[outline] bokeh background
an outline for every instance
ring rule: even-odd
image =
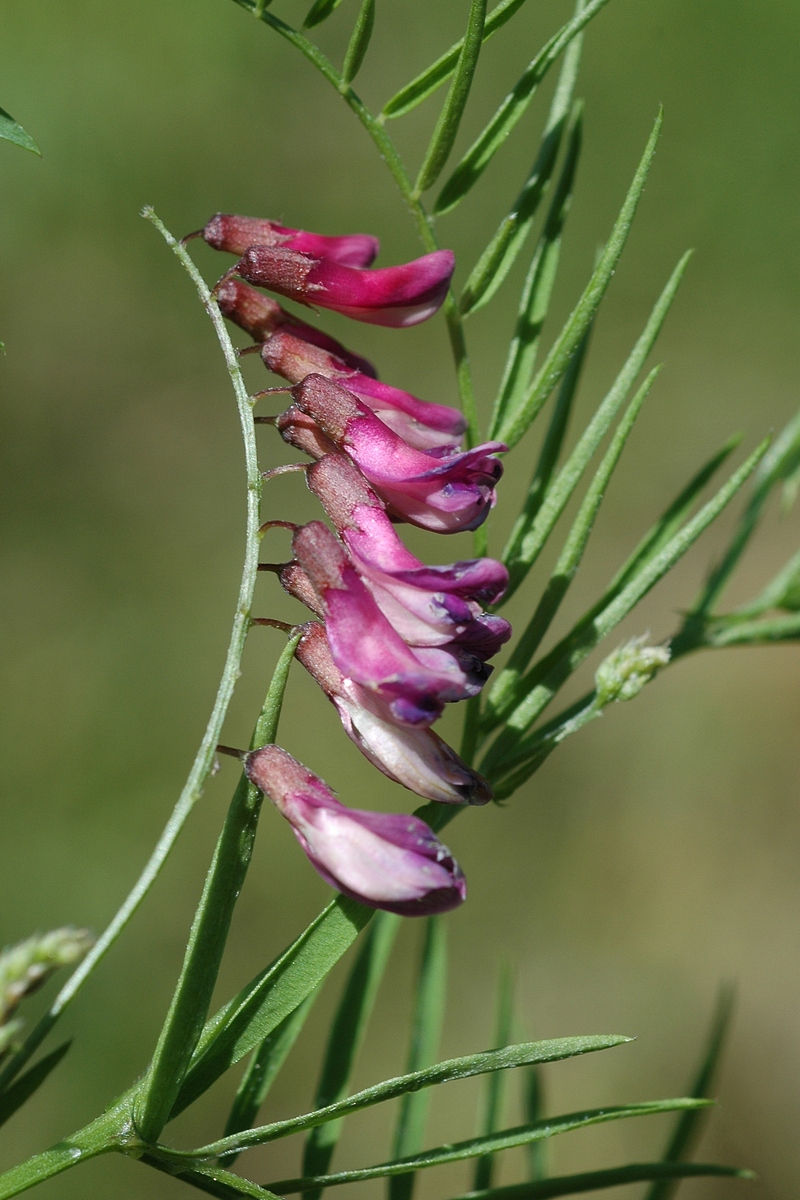
[[[413,227],[363,131],[301,58],[229,0],[109,5],[98,0],[4,0],[0,46],[1,100],[41,143],[42,161],[2,143],[2,440],[0,937],[5,943],[68,921],[101,930],[136,876],[179,791],[206,719],[226,646],[242,551],[243,476],[235,410],[216,342],[185,275],[138,210],[149,202],[177,234],[199,227],[217,209],[270,216],[326,232],[369,230],[381,235],[383,264],[418,254]],[[682,1093],[694,1067],[720,980],[737,981],[739,1008],[703,1156],[755,1167],[759,1183],[684,1183],[687,1198],[795,1196],[799,1167],[800,1038],[798,649],[780,648],[709,653],[670,669],[632,705],[620,705],[561,749],[507,807],[470,812],[448,832],[470,881],[470,902],[450,918],[451,979],[443,1055],[489,1045],[496,971],[506,959],[515,965],[519,1032],[531,1036],[600,1032],[636,1034],[633,1046],[546,1070],[550,1112]],[[569,311],[623,197],[660,101],[666,105],[665,131],[632,237],[599,320],[579,410],[588,414],[629,349],[673,264],[688,245],[698,250],[657,352],[667,364],[623,458],[567,616],[580,612],[691,471],[736,429],[749,447],[797,408],[800,145],[797,84],[800,9],[790,0],[759,6],[743,0],[614,0],[589,28],[579,89],[587,104],[585,151],[550,328]],[[46,1089],[1,1132],[5,1166],[87,1121],[145,1066],[163,1016],[211,848],[235,777],[230,762],[211,783],[152,896],[63,1022],[76,1044]],[[266,812],[218,991],[224,999],[298,933],[329,897],[274,811]],[[355,805],[406,808],[409,798],[370,769],[340,732],[333,710],[298,670],[291,681],[281,738]],[[359,90],[376,106],[460,34],[466,0],[384,0]],[[462,279],[515,194],[534,153],[553,80],[469,200],[440,229],[458,255]],[[331,316],[321,323],[379,361],[384,378],[449,403],[455,396],[442,318],[408,333],[357,327]],[[531,2],[485,49],[459,146],[464,148],[536,49],[570,13],[565,0]],[[359,1086],[402,1069],[420,926],[404,926],[356,1072]],[[660,1117],[576,1134],[552,1147],[555,1169],[569,1170],[657,1155],[669,1127]],[[182,1185],[113,1156],[47,1183],[43,1196],[176,1197]],[[265,1109],[269,1119],[306,1107],[343,967],[334,974]],[[469,327],[481,405],[486,412],[504,359],[522,268]],[[724,536],[724,521],[624,627],[668,635]],[[798,545],[798,518],[770,512],[731,596],[750,597]],[[267,630],[252,635],[225,740],[244,743],[280,640]],[[472,1134],[477,1085],[463,1082],[435,1097],[429,1144]],[[343,1165],[380,1161],[388,1148],[389,1110],[352,1120],[336,1160]],[[235,1083],[227,1079],[174,1130],[183,1145],[217,1135]],[[499,548],[535,452],[538,431],[519,448],[490,531]],[[270,514],[306,518],[315,511],[296,476],[270,486]],[[439,103],[433,99],[392,130],[416,164]],[[256,1179],[295,1173],[299,1146],[292,1140],[257,1154]],[[330,54],[340,56],[356,4],[346,0],[319,37]],[[464,1191],[469,1175],[457,1168],[423,1180],[425,1200]],[[296,615],[268,576],[259,583],[258,612]],[[280,461],[283,448],[264,431],[264,465]],[[222,261],[200,245],[196,257],[211,279]],[[437,561],[443,544],[417,537],[412,544]],[[301,0],[282,0],[276,11],[299,21]],[[520,1162],[507,1155],[501,1179],[511,1181]],[[253,388],[264,378],[252,359],[246,368]]]

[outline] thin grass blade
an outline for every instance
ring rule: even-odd
[[[538,1123],[505,1130],[487,1137],[474,1138],[464,1142],[441,1146],[409,1159],[384,1163],[371,1167],[342,1172],[315,1179],[282,1180],[268,1185],[269,1189],[279,1195],[308,1191],[321,1185],[333,1186],[403,1173],[410,1168],[425,1169],[526,1145],[531,1141],[550,1137],[610,1121],[657,1114],[706,1105],[706,1101],[683,1098],[625,1106],[615,1106],[558,1116]]]
[[[228,1136],[252,1126],[272,1085],[302,1029],[317,995],[316,990],[280,1023],[274,1031],[264,1039],[254,1052],[249,1065],[238,1088],[224,1132]],[[229,1168],[237,1156],[229,1156],[224,1162]]]
[[[262,1144],[324,1123],[403,1095],[408,1092],[498,1070],[504,1070],[534,1063],[557,1061],[618,1046],[632,1039],[618,1035],[575,1037],[519,1044],[502,1049],[444,1061],[422,1070],[388,1080],[368,1088],[324,1109],[258,1128],[211,1144],[192,1153],[199,1158],[213,1158],[254,1145]]]
[[[708,1097],[713,1089],[722,1053],[727,1039],[734,1008],[735,992],[731,986],[721,988],[705,1051],[692,1086],[691,1094],[696,1097]],[[669,1163],[681,1162],[691,1157],[702,1130],[699,1112],[681,1113],[664,1154],[664,1162]],[[666,1177],[655,1182],[647,1194],[646,1200],[670,1200],[677,1190],[677,1180]]]
[[[460,300],[461,315],[467,316],[488,303],[507,276],[526,241],[543,196],[549,186],[571,109],[582,49],[582,35],[577,35],[566,51],[538,152],[527,179],[510,212],[503,220],[469,276]],[[583,10],[583,0],[578,0],[576,16]],[[579,105],[573,114],[572,125],[580,115]]]
[[[553,37],[530,63],[512,90],[503,101],[492,118],[462,159],[443,187],[434,205],[434,214],[440,216],[452,210],[473,187],[526,111],[540,83],[550,68],[570,42],[609,0],[591,0],[586,8]]]
[[[498,438],[513,447],[525,433],[549,395],[563,375],[570,360],[598,309],[623,251],[649,171],[655,151],[662,123],[660,112],[617,220],[593,273],[578,303],[559,334],[539,372],[519,404],[508,410],[499,427]]]
[[[498,1072],[487,1075],[484,1084],[483,1111],[479,1133],[484,1136],[494,1134],[502,1125],[503,1112],[506,1096],[507,1075]],[[513,1016],[513,981],[510,969],[506,963],[502,969],[498,980],[494,1045],[500,1049],[510,1042]],[[494,1163],[494,1155],[486,1154],[479,1157],[474,1164],[473,1190],[489,1189],[492,1183]]]
[[[410,1050],[406,1073],[412,1074],[432,1065],[436,1060],[445,1010],[447,967],[447,943],[446,926],[441,917],[435,916],[427,919],[419,976],[417,984]],[[408,1157],[421,1151],[423,1147],[430,1094],[426,1088],[403,1094],[391,1153],[394,1158]],[[394,1177],[389,1181],[388,1200],[411,1200],[414,1188],[414,1175],[410,1173]]]
[[[581,619],[569,634],[520,681],[515,696],[509,699],[509,705],[519,699],[508,718],[506,727],[486,754],[480,769],[491,777],[493,771],[502,766],[504,756],[513,752],[519,740],[546,707],[566,680],[600,642],[683,556],[738,492],[752,473],[770,444],[765,440],[706,505],[671,538],[658,554],[654,555],[601,612]]]
[[[547,1200],[551,1197],[570,1195],[656,1179],[673,1179],[708,1176],[724,1176],[751,1180],[754,1176],[750,1171],[712,1164],[683,1164],[643,1163],[601,1170],[496,1188],[481,1192],[471,1192],[455,1200]],[[531,1146],[544,1146],[544,1142],[533,1142]]]
[[[10,1086],[0,1097],[0,1126],[6,1123],[27,1101],[39,1088],[63,1059],[72,1044],[72,1038],[59,1046],[31,1067]]]
[[[544,1113],[544,1085],[542,1069],[534,1066],[525,1071],[523,1086],[524,1113],[527,1123],[533,1124],[543,1119]],[[547,1177],[547,1141],[542,1139],[530,1143],[527,1148],[528,1175],[531,1181],[541,1181]]]
[[[491,438],[509,410],[513,410],[520,404],[532,378],[543,328],[548,312],[559,263],[563,231],[571,205],[575,179],[582,143],[582,117],[579,109],[567,137],[567,146],[561,172],[545,223],[531,262],[521,294],[518,314],[506,364],[490,422]],[[576,357],[580,358],[579,367],[589,339],[590,323],[565,372],[565,381]]]
[[[373,32],[375,16],[375,0],[363,0],[347,49],[342,70],[342,85],[345,89],[350,85],[362,66]]]
[[[329,17],[341,4],[342,0],[315,0],[308,12],[303,22],[303,28],[309,29],[321,23]]]
[[[436,182],[452,150],[469,94],[483,40],[483,33],[486,11],[486,0],[471,0],[469,19],[451,86],[438,119],[414,188],[414,194],[417,198]]]
[[[649,374],[630,403],[589,486],[568,534],[553,571],[533,615],[491,691],[487,700],[488,710],[494,712],[504,709],[515,692],[521,676],[541,644],[578,570],[608,485],[644,402],[660,370],[657,366]],[[573,459],[580,458],[582,438],[551,490],[540,513],[550,520],[552,529],[578,482],[578,471],[582,472],[583,466],[576,467],[570,476]],[[583,462],[587,462],[593,447],[584,447]],[[551,499],[561,490],[557,504],[551,504]],[[559,489],[566,474],[566,486]]]
[[[240,1197],[250,1197],[256,1200],[275,1200],[273,1194],[256,1184],[223,1168],[204,1165],[184,1165],[172,1159],[151,1154],[146,1154],[139,1160],[147,1165],[163,1172],[207,1194],[217,1197],[221,1200],[236,1200]]]
[[[368,929],[347,982],[331,1028],[321,1075],[314,1101],[315,1108],[323,1108],[335,1103],[345,1097],[356,1056],[359,1050],[401,919],[393,914],[378,912]],[[304,1147],[302,1169],[305,1175],[323,1175],[329,1168],[342,1128],[343,1121],[333,1121],[311,1129]],[[315,1200],[321,1195],[321,1190],[312,1194]]]
[[[41,151],[36,142],[8,112],[0,107],[0,139],[6,140],[41,157]]]
[[[384,107],[381,115],[384,119],[400,117],[411,111],[448,80],[455,69],[463,47],[463,39],[461,39],[413,80],[402,88]],[[521,8],[526,0],[502,0],[491,12],[487,14],[484,24],[483,41],[485,42]]]
[[[352,944],[360,932],[375,914],[375,910],[339,895],[278,959],[263,971],[207,1023],[172,1111],[173,1118],[207,1090],[220,1076],[273,1032],[313,991]]]

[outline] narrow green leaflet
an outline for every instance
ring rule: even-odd
[[[629,405],[592,480],[570,529],[552,573],[530,620],[488,697],[488,708],[491,714],[506,709],[514,695],[519,679],[541,644],[577,572],[607,487],[643,404],[659,372],[658,366],[652,370]],[[572,462],[573,454],[552,489],[551,495],[557,492],[562,478]],[[567,501],[567,495],[558,511],[551,514],[553,525]],[[550,500],[549,494],[539,516],[547,513]],[[578,481],[576,477],[567,490],[571,494]]]
[[[311,28],[319,24],[328,18],[339,6],[342,0],[315,0],[308,12],[303,22],[303,28]]]
[[[136,1105],[137,1127],[145,1141],[156,1141],[169,1118],[202,1031],[226,943],[232,917],[251,860],[263,795],[243,774],[235,792],[208,872],[201,899],[196,911],[179,980],[151,1063],[137,1096]],[[289,672],[300,637],[299,631],[290,638],[279,659],[250,744],[254,748],[274,741]]]
[[[510,212],[503,220],[469,276],[460,300],[461,313],[466,316],[487,304],[503,282],[525,244],[540,203],[550,183],[569,114],[579,67],[583,35],[578,35],[566,51],[539,149],[527,179]],[[580,117],[579,105],[573,115],[572,125]],[[578,0],[577,13],[582,12],[583,0]]]
[[[524,1080],[524,1111],[527,1122],[532,1124],[542,1119],[544,1112],[544,1088],[541,1068],[534,1066],[526,1069]],[[539,1181],[545,1179],[547,1175],[547,1141],[542,1139],[530,1143],[527,1149],[528,1172],[530,1181]]]
[[[530,383],[537,357],[542,330],[548,313],[559,262],[563,231],[571,204],[576,172],[582,144],[582,119],[579,109],[568,134],[566,151],[561,172],[545,223],[531,262],[521,294],[517,318],[501,383],[493,409],[489,436],[493,438],[506,413],[519,405]],[[565,380],[574,369],[572,365],[577,357],[579,372],[588,340],[590,323],[565,372]],[[573,387],[578,383],[574,376]]]
[[[71,1038],[44,1057],[30,1068],[0,1096],[0,1127],[36,1092],[62,1060],[70,1048]]]
[[[22,148],[41,156],[41,151],[36,142],[8,112],[0,107],[0,138],[9,141]]]
[[[274,1080],[279,1072],[302,1029],[317,995],[316,990],[280,1023],[274,1031],[265,1038],[253,1053],[251,1060],[238,1088],[224,1132],[228,1136],[252,1126]],[[228,1167],[236,1156],[230,1156],[224,1161]]]
[[[447,944],[446,925],[440,916],[434,916],[427,919],[414,1009],[411,1044],[407,1067],[407,1074],[414,1074],[436,1062],[445,1008],[447,965]],[[392,1152],[394,1158],[407,1157],[422,1151],[430,1094],[426,1088],[403,1094],[393,1143]],[[388,1191],[389,1200],[410,1200],[414,1186],[414,1175],[410,1173],[391,1178]]]
[[[251,1197],[257,1200],[275,1200],[273,1194],[256,1184],[236,1174],[219,1167],[197,1164],[190,1166],[156,1154],[144,1154],[140,1161],[175,1178],[207,1194],[217,1197],[221,1200],[236,1200],[240,1197]]]
[[[502,768],[505,757],[514,750],[519,739],[530,727],[574,670],[660,579],[672,568],[723,510],[741,488],[765,453],[769,444],[765,440],[717,493],[658,553],[648,560],[642,568],[601,612],[578,622],[571,632],[520,681],[514,699],[520,698],[507,720],[506,726],[486,755],[480,769],[491,778],[493,771]]]
[[[733,1013],[735,995],[732,987],[723,987],[720,992],[706,1048],[692,1086],[691,1095],[700,1098],[708,1097],[712,1091]],[[702,1124],[698,1110],[681,1114],[664,1154],[664,1162],[677,1163],[689,1158],[699,1138]],[[670,1200],[677,1189],[677,1183],[667,1177],[656,1181],[647,1194],[647,1200]]]
[[[414,188],[414,194],[418,197],[436,182],[451,152],[465,108],[483,40],[483,32],[486,10],[486,0],[471,0],[469,20],[451,86],[438,119]]]
[[[556,718],[519,740],[513,751],[507,754],[502,763],[495,768],[497,773],[491,780],[496,799],[501,800],[508,798],[540,768],[552,752],[568,737],[599,716],[602,710],[596,701],[596,694],[594,690],[560,713]]]
[[[375,0],[363,0],[346,52],[342,70],[342,81],[343,87],[348,87],[360,70],[370,42],[374,26],[375,14]]]
[[[331,1186],[400,1174],[409,1169],[424,1169],[526,1145],[532,1141],[611,1121],[674,1111],[706,1105],[706,1101],[690,1099],[676,1099],[625,1106],[614,1106],[574,1113],[503,1131],[487,1137],[481,1137],[432,1149],[412,1158],[334,1174],[314,1179],[298,1179],[277,1181],[268,1185],[269,1189],[279,1195],[308,1191],[321,1185]]]
[[[660,112],[620,213],[595,269],[579,301],[557,338],[535,379],[518,404],[508,409],[497,431],[497,438],[512,447],[518,442],[535,418],[550,393],[563,375],[570,360],[598,309],[623,251],[647,177],[655,151],[662,123]]]
[[[396,118],[410,111],[430,95],[450,77],[455,69],[463,47],[462,38],[430,66],[395,95],[384,107],[381,115],[385,118]],[[502,0],[486,17],[483,30],[483,42],[487,40],[520,9],[526,0]]]
[[[530,63],[510,93],[503,101],[492,118],[462,159],[442,189],[434,206],[434,214],[439,216],[452,210],[473,187],[526,111],[540,82],[568,44],[609,0],[592,0],[585,9],[553,37]]]
[[[495,1072],[488,1075],[484,1081],[483,1111],[480,1126],[480,1132],[484,1137],[496,1133],[501,1126],[506,1096],[507,1076],[503,1073]],[[510,1042],[513,1016],[513,983],[510,970],[506,964],[501,971],[498,983],[494,1045],[500,1049]],[[491,1188],[494,1166],[494,1155],[484,1154],[475,1161],[473,1184],[474,1191]]]
[[[378,912],[368,929],[345,988],[331,1028],[321,1075],[314,1101],[315,1108],[324,1108],[345,1097],[356,1056],[359,1050],[401,919],[393,914]],[[302,1169],[305,1175],[324,1174],[329,1168],[342,1128],[342,1121],[334,1121],[310,1129],[304,1148]]]
[[[207,1023],[172,1111],[173,1118],[207,1090],[223,1073],[258,1045],[292,1012],[307,998],[354,942],[358,934],[375,914],[375,910],[339,895],[278,959],[262,972]]]
[[[724,1176],[745,1179],[755,1178],[750,1171],[712,1164],[644,1163],[611,1168],[568,1176],[557,1177],[491,1189],[481,1192],[471,1192],[455,1200],[547,1200],[551,1197],[571,1195],[634,1183],[650,1181],[656,1179],[674,1179],[708,1176]],[[533,1142],[531,1146],[544,1146],[544,1142]]]
[[[499,1050],[443,1061],[429,1068],[388,1080],[368,1088],[324,1109],[265,1126],[211,1144],[191,1153],[194,1158],[213,1158],[289,1135],[401,1096],[408,1092],[486,1073],[535,1063],[556,1061],[614,1047],[629,1042],[630,1038],[619,1035],[562,1038],[530,1043],[522,1043]]]

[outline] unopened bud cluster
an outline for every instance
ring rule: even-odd
[[[447,705],[477,695],[491,671],[488,661],[511,635],[509,623],[483,608],[501,598],[509,580],[503,565],[488,557],[429,567],[409,552],[395,529],[402,522],[444,535],[477,528],[487,518],[503,468],[496,455],[507,448],[499,442],[462,450],[466,424],[461,413],[380,381],[373,364],[287,311],[259,287],[306,305],[330,309],[364,322],[395,327],[411,327],[436,313],[446,296],[454,266],[453,254],[445,249],[395,267],[370,269],[380,246],[368,235],[328,237],[254,218],[216,214],[201,233],[208,245],[240,256],[216,289],[220,309],[258,343],[263,364],[290,383],[292,404],[274,421],[283,439],[315,460],[306,477],[333,528],[317,520],[295,530],[292,559],[278,571],[283,587],[318,618],[305,624],[296,655],[335,706],[348,736],[381,772],[425,799],[448,804],[484,804],[491,798],[490,786],[430,729]],[[279,747],[268,746],[247,756],[247,773],[290,822],[311,863],[332,886],[364,903],[408,915],[445,911],[465,899],[464,875],[447,849],[418,817],[353,811],[340,803],[326,785]]]
[[[631,638],[603,660],[595,675],[596,699],[598,706],[604,706],[610,702],[629,700],[635,697],[660,669],[670,662],[670,651],[667,645],[649,645],[647,634]]]
[[[94,939],[87,930],[64,927],[42,934],[37,934],[14,946],[6,948],[0,955],[0,1054],[6,1049],[18,1031],[20,1023],[11,1019],[21,1001],[41,986],[58,968],[78,963],[91,947]]]

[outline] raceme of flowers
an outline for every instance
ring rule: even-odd
[[[260,287],[308,306],[328,308],[364,322],[397,327],[413,326],[433,315],[444,301],[454,267],[453,253],[444,249],[399,266],[370,270],[380,245],[369,235],[327,237],[256,218],[216,214],[200,233],[209,246],[240,258],[215,288],[221,311],[255,340],[265,366],[288,381],[292,403],[274,421],[283,439],[313,458],[305,477],[334,529],[318,520],[293,529],[292,561],[276,568],[283,587],[317,617],[303,625],[296,656],[334,705],[347,735],[378,770],[424,799],[450,804],[484,804],[491,799],[491,787],[430,728],[447,705],[477,695],[491,672],[488,661],[512,634],[508,622],[483,608],[501,598],[509,580],[505,567],[489,557],[429,567],[409,552],[395,529],[403,521],[442,534],[476,529],[487,517],[503,467],[496,455],[507,448],[497,441],[464,451],[461,446],[466,424],[459,410],[424,400],[379,380],[374,365],[284,309]],[[425,915],[452,909],[466,898],[466,880],[449,851],[419,817],[359,811],[342,805],[325,783],[280,748],[271,744],[245,756],[245,772],[288,820],[313,866],[335,889],[368,905],[405,915]]]

